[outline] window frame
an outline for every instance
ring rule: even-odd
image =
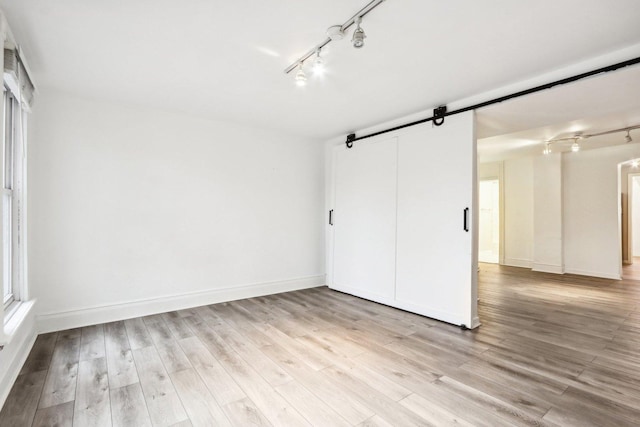
[[[3,183],[2,192],[2,271],[2,302],[4,310],[4,322],[7,322],[23,298],[21,266],[22,256],[20,237],[21,233],[20,197],[21,193],[20,188],[22,181],[20,175],[23,169],[19,148],[20,140],[18,125],[23,121],[23,114],[18,98],[5,78],[3,94],[4,113],[3,117],[2,166],[2,179]]]

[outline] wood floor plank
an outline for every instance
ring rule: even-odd
[[[73,421],[76,426],[106,427],[111,425],[111,407],[110,403],[108,378],[106,358],[103,358],[87,360],[79,362],[78,379],[75,402],[75,410],[73,416]]]
[[[155,347],[149,346],[132,351],[143,392],[151,420],[154,426],[169,426],[185,420],[188,418],[183,406]]]
[[[305,419],[315,426],[334,426],[338,427],[343,426],[345,427],[350,425],[346,420],[320,399],[296,381],[291,381],[276,388],[276,391],[281,395],[294,407],[300,412]]]
[[[184,352],[177,341],[172,340],[158,343],[156,346],[159,355],[168,373],[171,373],[192,368],[192,366]]]
[[[22,374],[31,373],[41,371],[46,371],[49,367],[54,350],[58,334],[57,332],[38,335],[31,351],[27,359],[20,372]]]
[[[191,422],[195,426],[231,426],[231,423],[220,406],[213,397],[200,377],[194,369],[187,369],[170,374],[173,383],[183,403]]]
[[[242,390],[236,382],[207,349],[205,345],[196,337],[190,337],[179,341],[181,347],[185,353],[192,366],[195,368],[218,403],[222,405],[245,398],[246,394]]]
[[[33,421],[44,384],[47,372],[39,370],[35,372],[19,375],[8,396],[0,413],[0,427],[26,426],[30,426]]]
[[[80,329],[60,332],[58,336],[43,389],[39,404],[39,408],[45,408],[73,401],[75,397],[80,347]]]
[[[132,319],[128,319],[124,321],[125,327],[129,341],[131,350],[135,350],[153,345],[153,342],[144,322],[141,318],[136,318]]]
[[[442,426],[454,425],[464,427],[473,427],[473,425],[457,416],[453,413],[448,411],[417,394],[413,393],[402,400],[399,403],[408,409],[419,415],[423,419],[425,420],[425,425]]]
[[[61,427],[72,427],[73,423],[74,402],[69,402],[62,404],[39,409],[36,413],[33,423],[33,427],[48,427],[52,426]]]
[[[139,383],[129,385],[110,390],[110,399],[113,427],[151,427],[152,425],[147,408],[141,386]]]
[[[259,427],[268,427],[272,425],[255,405],[248,397],[228,403],[223,406],[223,410],[231,421],[232,425],[236,426]]]
[[[105,324],[105,338],[109,385],[113,389],[133,384],[138,382],[138,376],[125,327],[123,321],[119,321]]]
[[[105,357],[106,351],[104,333],[104,325],[93,325],[93,326],[82,327],[81,334],[80,361],[84,361],[99,358]]]

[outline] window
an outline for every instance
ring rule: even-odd
[[[19,235],[18,222],[19,215],[16,214],[18,192],[15,187],[16,181],[16,172],[20,170],[20,166],[16,163],[17,131],[16,126],[19,121],[20,107],[10,88],[5,87],[4,96],[4,109],[3,168],[2,221],[3,285],[3,303],[5,308],[20,299],[20,288],[17,284],[19,255],[17,239]]]

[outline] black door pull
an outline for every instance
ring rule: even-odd
[[[468,221],[468,217],[469,209],[468,207],[464,209],[463,214],[463,228],[465,232],[469,232]]]
[[[333,209],[329,211],[329,225],[333,225]]]

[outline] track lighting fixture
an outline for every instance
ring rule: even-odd
[[[543,151],[545,155],[551,153],[551,144],[566,143],[572,142],[571,147],[571,151],[574,152],[580,151],[581,147],[577,140],[585,140],[594,137],[602,136],[622,132],[626,132],[625,140],[626,144],[632,142],[633,140],[630,134],[630,130],[640,129],[640,125],[629,126],[629,127],[610,130],[591,134],[583,134],[579,133],[569,137],[557,138],[545,141],[545,147]]]
[[[355,49],[356,48],[362,48],[364,45],[364,40],[366,37],[366,35],[364,31],[360,26],[361,21],[361,17],[358,17],[356,21],[357,27],[354,31],[352,39],[352,43]]]
[[[286,75],[297,69],[295,79],[297,86],[304,86],[306,83],[306,76],[302,70],[303,63],[315,55],[313,70],[314,74],[319,73],[316,69],[318,64],[322,64],[322,60],[320,57],[320,50],[333,41],[338,41],[344,38],[346,31],[355,24],[356,28],[353,33],[352,43],[355,48],[360,48],[364,45],[364,41],[366,34],[360,25],[363,18],[365,16],[382,3],[385,0],[370,0],[368,4],[361,9],[355,14],[341,25],[334,25],[329,27],[326,31],[326,38],[295,61],[284,70]]]
[[[303,63],[301,62],[300,62],[298,70],[295,76],[295,81],[297,86],[301,87],[306,85],[307,78],[305,73],[302,67],[303,67]]]

